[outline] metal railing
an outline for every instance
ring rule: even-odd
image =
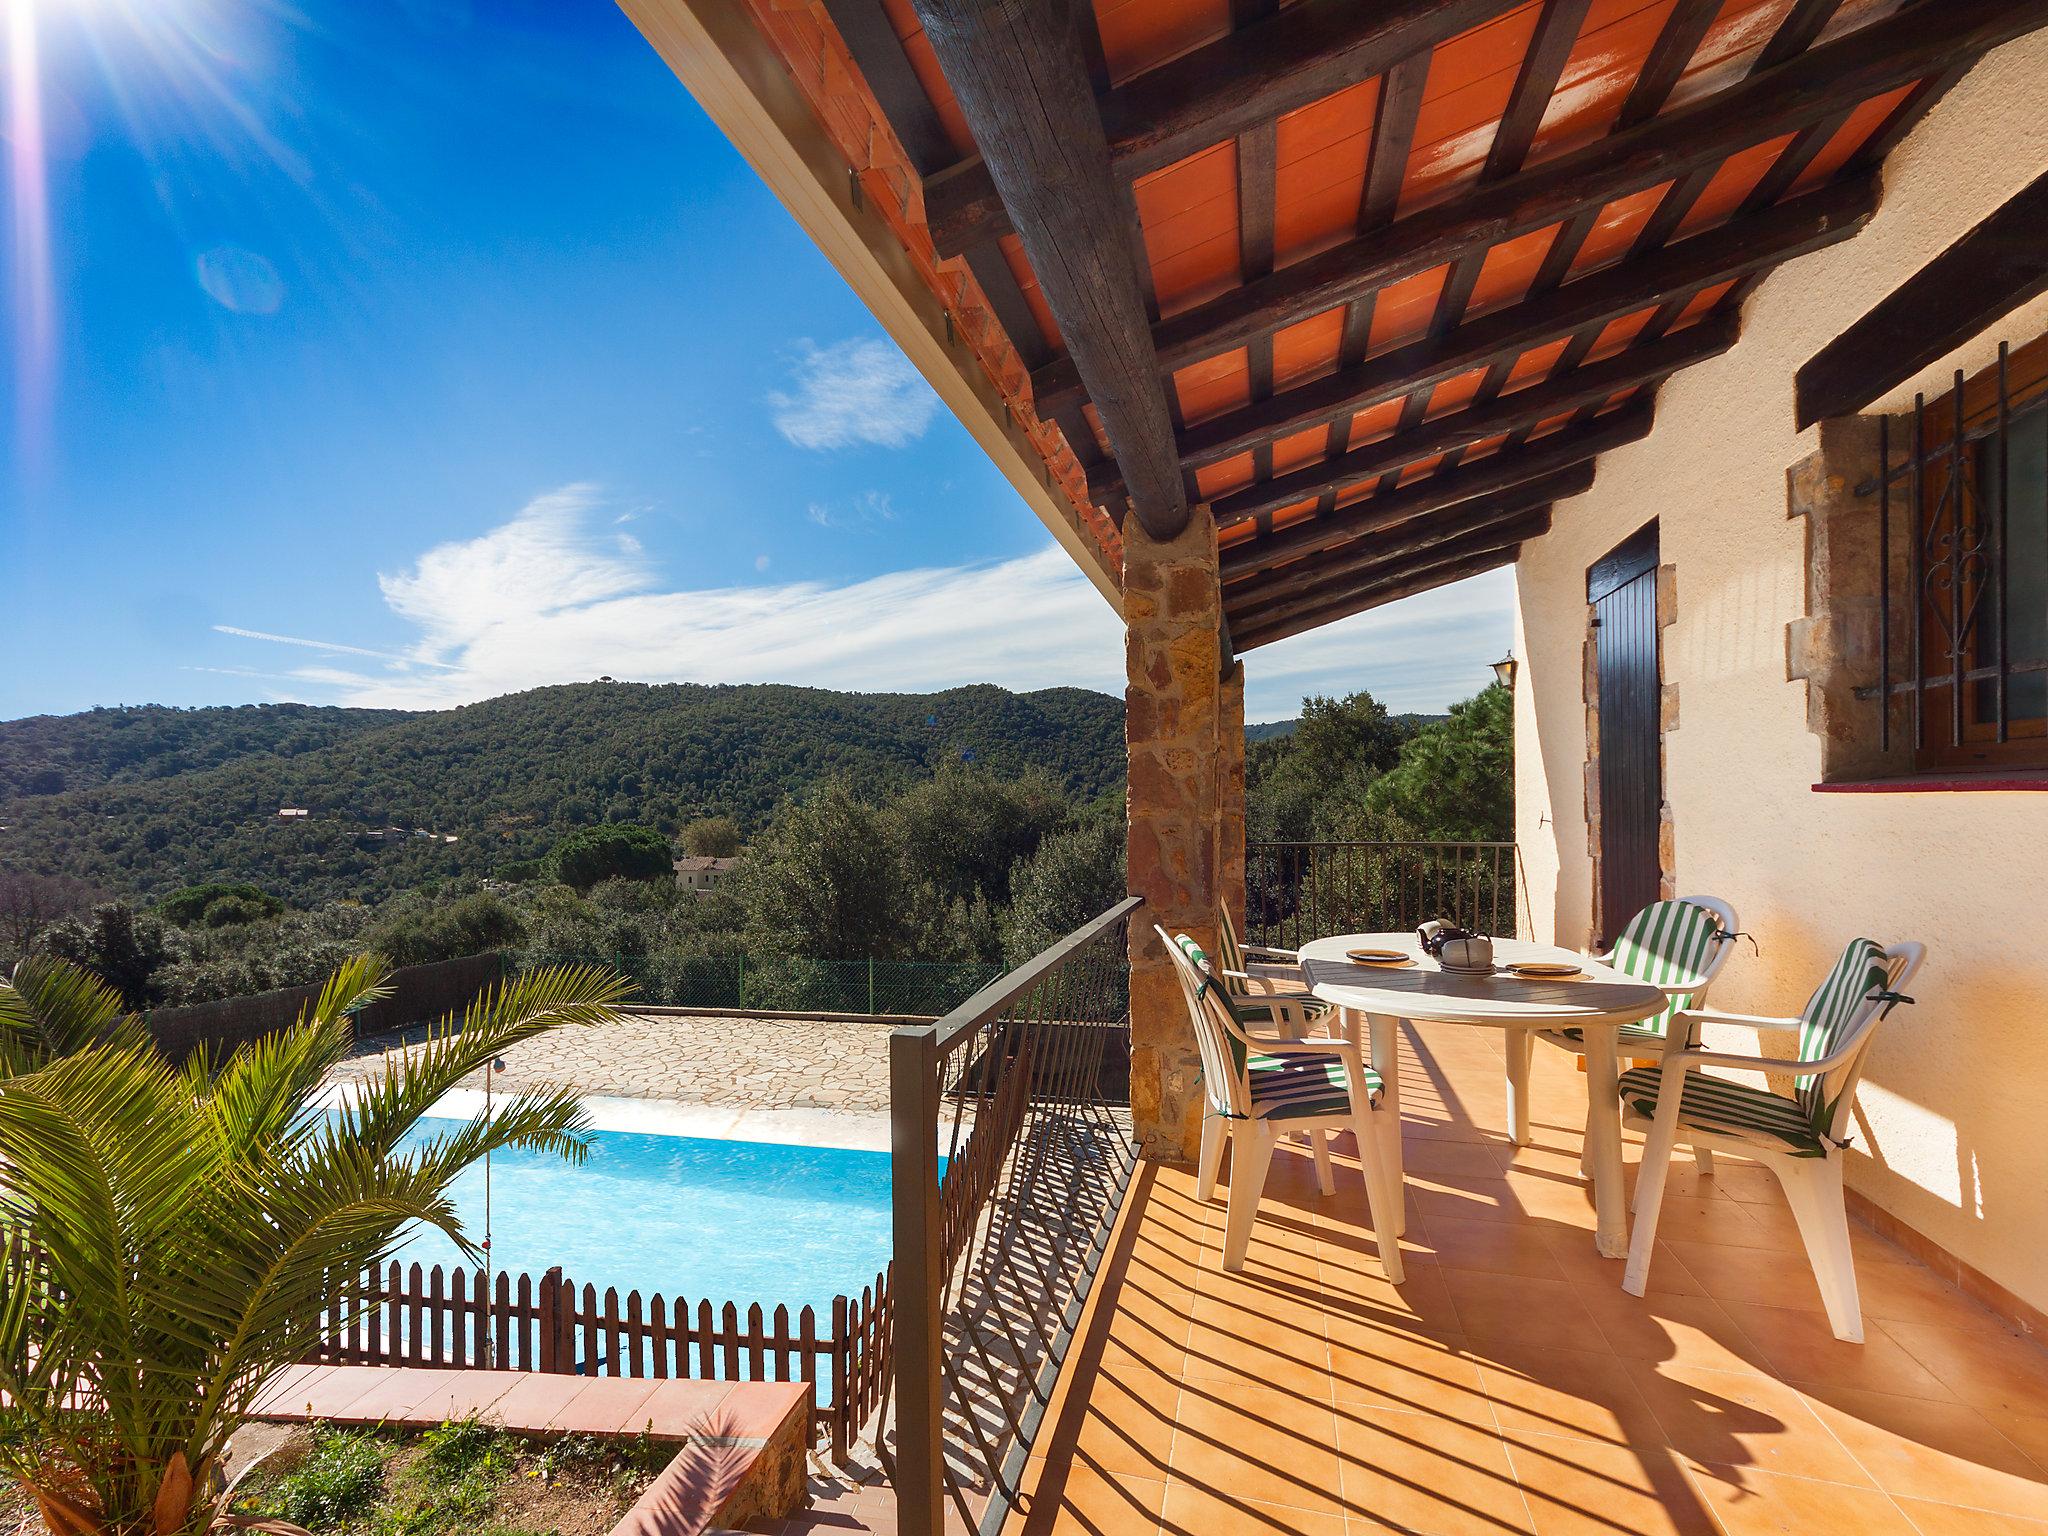
[[[1002,966],[981,961],[837,960],[795,955],[737,956],[686,956],[670,954],[570,954],[538,951],[520,956],[521,970],[549,964],[594,963],[613,968],[635,982],[635,1002],[656,1005],[759,1011],[836,1013],[931,1018],[943,1015],[967,997],[1002,974]]]
[[[892,1035],[894,1442],[889,1464],[903,1536],[939,1536],[949,1498],[969,1527],[998,1531],[1017,1496],[1024,1465],[1136,1162],[1129,1110],[1128,922],[1141,901],[1128,898],[984,989],[933,1025],[898,1028]]]
[[[1331,934],[1407,930],[1433,918],[1444,917],[1492,935],[1513,935],[1517,930],[1515,844],[1510,841],[1439,842],[1375,841],[1250,843],[1246,852],[1246,938],[1250,943],[1288,948]]]

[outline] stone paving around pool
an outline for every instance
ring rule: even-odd
[[[643,1014],[630,1014],[616,1025],[565,1029],[510,1049],[492,1087],[500,1093],[541,1085],[565,1085],[591,1095],[765,1111],[814,1111],[887,1116],[889,1025],[883,1023]],[[343,1078],[381,1070],[386,1054],[422,1039],[424,1026],[366,1038],[334,1075]]]

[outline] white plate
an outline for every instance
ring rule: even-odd
[[[1532,979],[1563,979],[1584,975],[1583,968],[1575,964],[1559,962],[1521,962],[1512,964],[1507,968],[1517,976]]]

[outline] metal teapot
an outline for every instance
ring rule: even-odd
[[[1494,964],[1491,940],[1487,937],[1442,919],[1424,923],[1418,930],[1418,939],[1424,951],[1438,960],[1440,966],[1446,969],[1471,972],[1490,971]]]

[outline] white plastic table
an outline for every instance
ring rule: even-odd
[[[1617,1087],[1616,1028],[1654,1015],[1666,1007],[1666,992],[1561,948],[1510,939],[1493,940],[1496,966],[1525,961],[1562,961],[1580,966],[1583,975],[1565,979],[1522,979],[1499,969],[1485,977],[1444,972],[1412,933],[1365,933],[1333,936],[1304,945],[1299,952],[1302,971],[1315,997],[1368,1019],[1371,1063],[1384,1080],[1383,1105],[1393,1112],[1379,1118],[1388,1134],[1387,1160],[1398,1184],[1401,1178],[1398,1041],[1400,1024],[1411,1021],[1509,1029],[1582,1029],[1586,1046],[1587,1090],[1599,1112],[1589,1116],[1588,1162],[1593,1174],[1597,1250],[1606,1257],[1625,1258],[1628,1242]],[[1403,967],[1360,965],[1344,958],[1346,950],[1371,947],[1404,950],[1416,963]]]

